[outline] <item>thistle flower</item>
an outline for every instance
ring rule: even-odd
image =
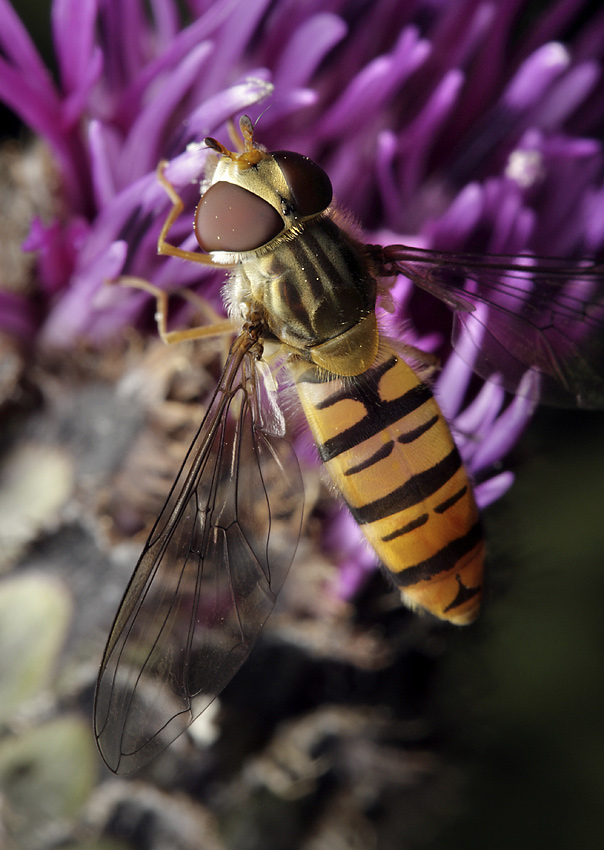
[[[52,79],[8,0],[0,0],[0,96],[51,149],[62,185],[62,210],[53,221],[34,221],[24,249],[37,252],[39,290],[34,311],[28,297],[0,292],[0,328],[15,338],[68,348],[81,338],[99,347],[145,317],[149,299],[142,293],[107,287],[105,282],[122,274],[137,275],[167,289],[190,285],[218,307],[221,275],[177,260],[156,258],[155,244],[168,202],[154,175],[159,158],[169,159],[167,174],[191,206],[195,194],[190,185],[202,177],[207,151],[195,144],[208,135],[225,138],[227,120],[244,112],[259,120],[258,136],[268,148],[295,149],[319,161],[331,176],[337,200],[358,218],[371,241],[442,249],[593,256],[604,244],[604,198],[601,145],[588,137],[601,127],[603,112],[598,86],[604,33],[602,13],[566,45],[554,40],[582,13],[582,0],[555,3],[531,28],[518,35],[517,3],[375,2],[360,4],[337,0],[329,6],[255,0],[188,1],[189,22],[184,24],[173,0],[152,3],[149,14],[142,0],[53,0],[52,27],[59,81]],[[413,343],[438,350],[445,366],[436,381],[436,394],[457,435],[465,463],[480,482],[475,490],[481,508],[498,498],[512,482],[511,472],[489,472],[514,444],[533,412],[533,403],[519,397],[506,407],[502,390],[486,383],[468,407],[463,406],[472,371],[449,347],[440,313],[402,277],[392,290],[396,311],[383,322],[395,334],[403,321]],[[372,557],[359,551],[356,527],[345,513],[326,527],[325,545],[341,559],[341,593],[351,593]],[[172,238],[190,250],[195,246],[185,214],[174,229]]]

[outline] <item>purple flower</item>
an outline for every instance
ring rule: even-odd
[[[208,151],[194,144],[210,134],[226,141],[226,121],[245,112],[259,121],[257,136],[268,148],[295,149],[319,161],[331,176],[338,201],[359,219],[370,241],[451,250],[591,256],[604,246],[604,198],[601,145],[592,139],[604,118],[599,63],[604,45],[604,17],[600,14],[564,44],[557,41],[582,12],[582,0],[553,3],[528,30],[518,30],[520,15],[513,0],[499,3],[377,2],[289,3],[284,0],[188,0],[189,23],[183,24],[174,0],[158,0],[147,9],[142,0],[53,0],[52,25],[59,80],[53,81],[8,0],[0,0],[0,97],[51,147],[60,177],[64,201],[61,216],[50,222],[34,221],[24,249],[39,252],[37,311],[25,296],[0,292],[0,328],[16,337],[67,347],[83,337],[99,347],[140,319],[149,303],[146,294],[109,287],[105,282],[124,273],[144,277],[165,288],[192,286],[219,306],[221,276],[210,269],[156,256],[155,245],[168,203],[154,173],[159,158],[169,158],[168,176],[192,207]],[[404,322],[410,342],[439,351],[445,362],[435,387],[471,474],[478,477],[477,498],[482,508],[500,496],[513,480],[510,472],[489,472],[515,443],[532,414],[533,404],[520,396],[508,406],[498,386],[486,383],[468,407],[463,407],[472,371],[447,345],[448,318],[402,277],[393,288],[395,311],[383,321],[395,334]],[[372,556],[361,552],[355,523],[344,513],[326,525],[325,545],[340,558],[342,592],[351,593]],[[185,214],[170,236],[191,250],[195,243]]]

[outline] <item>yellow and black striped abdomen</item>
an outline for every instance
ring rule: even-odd
[[[367,539],[400,588],[405,603],[425,609],[439,617],[461,625],[474,621],[478,612],[482,586],[484,544],[478,511],[468,477],[446,422],[429,387],[387,346],[382,345],[375,365],[362,375],[347,379],[301,364],[293,367],[298,392],[321,458]]]

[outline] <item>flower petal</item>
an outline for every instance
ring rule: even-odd
[[[476,485],[474,489],[477,504],[480,510],[483,510],[491,504],[499,499],[512,485],[514,481],[514,474],[508,470],[501,473]]]
[[[119,186],[126,185],[154,168],[161,156],[161,141],[165,133],[165,126],[178,105],[207,64],[213,48],[209,42],[204,42],[194,49],[173,72],[166,76],[161,87],[155,91],[152,101],[141,110],[124,142],[120,158],[117,180]]]
[[[339,17],[328,12],[315,14],[297,28],[279,58],[274,75],[275,88],[286,90],[305,86],[327,53],[344,38],[347,32],[346,23]]]

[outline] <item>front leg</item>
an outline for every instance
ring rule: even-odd
[[[160,337],[164,343],[168,345],[185,341],[202,339],[234,334],[238,328],[228,319],[221,319],[208,304],[204,304],[203,299],[186,290],[181,291],[182,296],[189,300],[211,320],[212,324],[172,331],[167,331],[167,318],[169,294],[145,279],[129,276],[122,276],[117,281],[121,286],[143,290],[156,298],[156,312],[155,317]]]
[[[216,263],[209,254],[203,254],[196,251],[187,251],[167,242],[167,236],[174,223],[184,208],[182,200],[174,187],[168,180],[164,173],[168,160],[161,160],[158,165],[156,172],[158,181],[162,185],[172,202],[172,207],[164,223],[159,236],[157,246],[158,254],[177,257],[195,262],[220,268],[228,268],[228,266]]]

